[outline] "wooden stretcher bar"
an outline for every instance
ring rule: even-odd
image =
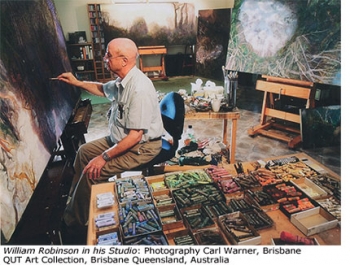
[[[253,136],[259,134],[287,142],[289,148],[295,148],[300,144],[302,140],[300,127],[301,121],[301,115],[281,110],[276,108],[275,102],[276,94],[278,99],[282,96],[302,99],[306,100],[305,108],[311,108],[315,107],[315,90],[312,82],[275,77],[273,77],[262,75],[263,80],[258,80],[256,84],[256,89],[264,92],[264,94],[260,124],[253,127],[248,130],[248,135]],[[293,126],[285,125],[275,122],[278,120],[286,121],[295,124],[299,124],[299,129]],[[297,136],[290,136],[284,133],[285,131],[292,132]],[[276,130],[270,130],[272,129],[278,129]]]
[[[163,78],[166,76],[165,61],[165,55],[167,52],[167,50],[165,46],[142,46],[138,48],[139,55],[139,62],[140,70],[145,73],[150,72],[159,72],[159,76],[155,77],[151,76],[150,79],[154,80],[159,78]],[[160,61],[160,65],[154,66],[144,66],[143,59],[144,56],[148,56],[150,55],[159,55],[161,56]]]

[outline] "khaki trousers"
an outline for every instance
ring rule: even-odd
[[[134,146],[131,150],[120,156],[113,159],[105,164],[101,171],[100,178],[93,180],[89,179],[86,175],[81,173],[90,160],[101,154],[113,145],[109,139],[109,137],[104,137],[81,145],[77,153],[74,163],[75,174],[72,181],[72,184],[70,193],[71,199],[66,208],[64,213],[63,218],[67,226],[83,226],[87,224],[89,216],[89,210],[91,191],[91,185],[106,182],[110,177],[123,172],[143,165],[152,160],[161,150],[161,140],[147,142]]]

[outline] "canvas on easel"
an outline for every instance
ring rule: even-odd
[[[39,182],[55,148],[76,104],[80,98],[80,90],[51,78],[56,77],[63,72],[72,71],[66,49],[66,42],[55,9],[54,3],[50,0],[37,0],[35,1],[0,1],[1,22],[0,99],[0,142],[1,150],[0,154],[1,166],[0,172],[1,214],[1,235],[4,242],[8,241],[14,232]]]

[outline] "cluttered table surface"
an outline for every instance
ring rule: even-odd
[[[223,239],[221,244],[264,245],[291,245],[307,243],[317,245],[341,245],[340,205],[340,176],[333,172],[304,153],[300,153],[292,156],[288,156],[269,158],[263,161],[259,161],[260,167],[257,166],[258,161],[223,165],[218,168],[210,165],[202,167],[192,167],[192,171],[206,170],[213,181],[212,185],[220,187],[224,197],[225,205],[234,209],[228,213],[212,217],[210,226],[205,229],[206,233],[218,230]],[[125,223],[122,224],[119,213],[127,203],[120,201],[120,192],[118,184],[127,180],[120,179],[115,182],[93,185],[90,204],[90,214],[88,228],[87,245],[93,245],[97,244],[99,236],[114,232],[118,234],[123,240],[131,242],[135,241],[135,236],[128,237],[128,228],[125,232]],[[197,245],[201,245],[198,239],[202,230],[193,228],[193,223],[186,214],[193,213],[203,207],[212,207],[204,202],[197,206],[181,205],[184,201],[175,199],[177,203],[161,207],[157,198],[161,197],[163,201],[165,196],[176,197],[178,192],[182,192],[180,187],[164,188],[157,189],[159,182],[166,182],[173,172],[144,178],[151,192],[151,199],[160,215],[177,210],[176,222],[163,222],[159,230],[154,234],[155,238],[164,237],[166,242],[170,245],[176,245],[176,239],[191,236],[197,239]],[[242,220],[242,212],[247,219],[246,214],[255,221],[249,219],[248,223],[260,222],[264,223],[260,227],[253,225],[250,234],[254,236],[245,241],[245,234],[238,237],[233,237],[227,233],[228,229],[225,225],[225,221],[235,218]],[[256,204],[252,197],[263,200],[266,194],[260,194],[266,191],[271,187],[289,187],[290,184],[295,189],[291,197],[284,197],[271,204]],[[266,162],[277,176],[284,166],[272,167],[271,161],[289,161],[287,165],[289,172],[283,175],[284,181],[271,182],[270,173],[266,173],[266,167],[260,166]],[[98,209],[98,197],[107,193],[112,194],[114,202],[109,208]],[[112,224],[101,228],[96,227],[96,217],[115,213]],[[232,177],[237,180],[241,187],[248,185],[249,189],[241,189],[234,192],[228,192],[223,187],[227,188],[232,181]],[[338,207],[335,213],[330,214],[327,207],[322,203],[332,201],[339,191],[338,204],[330,208]],[[260,172],[256,177],[260,183],[259,187],[248,184],[251,175],[246,172]],[[314,181],[316,177],[320,183],[326,178],[328,183],[320,188],[312,182],[303,182],[307,179]],[[249,202],[250,209],[254,214],[245,211],[241,208],[243,203]],[[229,175],[228,179],[223,176],[218,180],[218,175],[211,174],[216,171],[224,175]],[[296,207],[291,203],[287,203],[288,200],[297,200],[300,205]],[[282,234],[290,241],[281,243]],[[188,187],[185,192],[190,193],[195,187]],[[204,184],[199,193],[204,192],[206,188]],[[223,203],[218,199],[215,204],[219,205]],[[332,184],[335,188],[333,191],[329,189]],[[300,191],[304,191],[307,196],[301,195]],[[303,177],[293,178],[301,173]],[[277,196],[278,190],[271,193]],[[307,210],[299,210],[306,206]],[[313,205],[309,209],[310,201]],[[297,162],[291,161],[296,158]],[[215,242],[205,242],[210,244]]]
[[[234,162],[235,164],[236,143],[237,121],[240,117],[240,116],[239,112],[220,112],[208,111],[204,112],[192,111],[191,112],[187,112],[185,115],[185,119],[222,119],[223,121],[223,130],[222,128],[223,136],[222,134],[223,143],[228,146],[230,151],[229,158],[229,163],[233,164]],[[230,131],[230,141],[228,141],[229,129]],[[231,121],[231,126],[229,127],[228,121]]]
[[[191,83],[191,96],[188,96],[184,91],[185,99],[185,119],[190,120],[196,120],[219,119],[223,120],[222,129],[222,142],[229,148],[228,163],[235,163],[236,143],[237,121],[240,117],[240,114],[236,106],[235,99],[233,101],[232,90],[230,94],[225,93],[224,87],[218,86],[213,82],[207,81],[204,86],[202,79],[197,79],[195,83]]]

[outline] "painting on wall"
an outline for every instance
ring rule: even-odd
[[[115,37],[127,37],[135,41],[137,46],[180,45],[190,45],[195,44],[196,38],[196,18],[194,4],[173,2],[175,3],[151,3],[129,4],[100,4],[103,23],[102,23],[104,30],[106,44]]]
[[[198,16],[198,24],[196,50],[196,75],[203,76],[217,80],[223,80],[223,75],[222,68],[225,64],[230,33],[230,23],[231,9],[212,9],[210,10],[200,10]]]
[[[232,13],[229,45],[226,63],[226,69],[231,70],[308,81],[316,83],[340,86],[341,72],[341,0],[330,0],[320,1],[316,0],[304,1],[278,0],[236,0]]]
[[[76,104],[80,97],[80,91],[63,83],[49,79],[67,71],[72,71],[66,51],[65,39],[62,30],[53,2],[48,0],[14,1],[1,1],[1,15],[0,106],[1,110],[0,117],[0,182],[1,204],[1,238],[7,242],[11,237],[45,169],[53,151]]]

